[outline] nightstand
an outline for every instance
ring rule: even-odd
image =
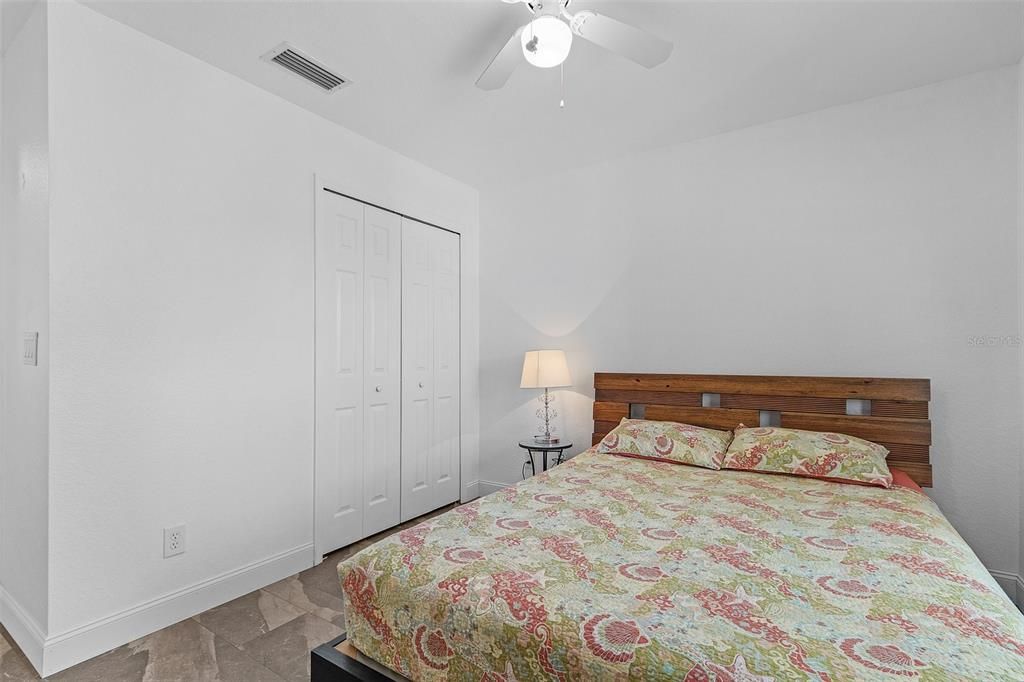
[[[534,453],[540,453],[543,457],[543,471],[547,471],[548,467],[548,453],[557,453],[556,465],[561,463],[565,451],[573,446],[572,441],[561,441],[553,443],[540,443],[532,439],[519,441],[519,447],[527,450],[529,457],[529,461],[523,463],[523,477],[525,480],[525,468],[528,463],[531,467],[531,473],[536,474],[534,458]]]

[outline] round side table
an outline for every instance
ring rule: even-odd
[[[561,463],[565,451],[573,446],[573,442],[565,440],[553,443],[539,443],[531,438],[519,442],[519,447],[526,450],[529,455],[529,461],[523,463],[523,477],[525,480],[525,469],[527,464],[530,465],[532,474],[536,473],[534,457],[535,452],[543,455],[543,471],[548,471],[548,453],[557,453],[556,465]]]

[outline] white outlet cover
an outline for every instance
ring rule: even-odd
[[[186,537],[185,528],[185,524],[172,527],[168,527],[164,529],[164,558],[168,558],[185,553],[185,541]]]

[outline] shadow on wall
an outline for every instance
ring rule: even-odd
[[[608,293],[564,335],[547,334],[510,306],[503,297],[491,295],[482,313],[481,346],[481,444],[480,477],[482,481],[505,484],[520,480],[523,452],[516,443],[535,434],[540,420],[535,412],[542,404],[537,400],[540,390],[519,388],[524,353],[528,350],[549,348],[565,350],[573,384],[570,388],[553,390],[558,416],[555,421],[560,437],[574,441],[574,446],[566,453],[572,456],[590,447],[592,431],[593,373],[595,369],[614,370],[629,359],[629,348],[621,345],[623,324],[633,328],[628,291],[615,280],[601,283]]]

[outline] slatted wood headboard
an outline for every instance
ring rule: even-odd
[[[772,412],[780,427],[844,433],[882,444],[889,450],[888,463],[905,471],[920,485],[929,487],[933,484],[930,460],[931,424],[929,419],[930,379],[658,374],[594,373],[595,396],[593,444],[597,443],[624,417],[635,416],[653,420],[678,421],[711,428],[732,429],[741,423],[751,427],[761,424],[761,412]],[[860,414],[849,414],[847,402],[851,399],[869,402],[858,404],[868,408]],[[704,407],[704,394],[718,395],[718,407]]]

